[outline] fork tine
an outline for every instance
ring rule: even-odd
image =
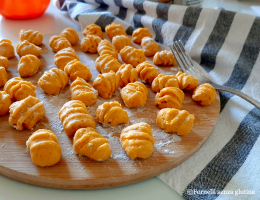
[[[177,56],[178,55],[180,61],[181,59],[182,66],[184,70],[182,71],[186,72],[188,69],[187,64],[182,54],[179,49],[178,44],[175,42],[173,42],[173,45],[176,51]]]
[[[194,65],[189,55],[189,53],[188,55],[181,40],[180,40],[176,42],[178,45],[182,53],[183,54],[186,61],[190,69],[193,65]]]
[[[185,67],[180,58],[177,52],[177,50],[173,42],[172,45],[169,45],[172,52],[175,57],[178,64],[181,69],[181,71],[185,72],[186,71]]]
[[[174,44],[178,54],[184,65],[186,71],[189,70],[190,66],[188,65],[190,65],[187,61],[185,57],[185,54],[184,53],[179,46],[178,42],[176,41],[175,40]]]
[[[178,43],[180,47],[186,56],[185,56],[188,61],[190,64],[189,66],[194,70],[195,70],[200,73],[201,77],[202,76],[206,75],[195,65],[194,64],[191,58],[188,53],[187,53],[181,40],[179,40]]]

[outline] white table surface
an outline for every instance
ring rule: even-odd
[[[117,187],[115,188],[92,190],[67,190],[47,188],[31,185],[19,182],[0,175],[0,200],[11,200],[15,199],[26,200],[56,200],[87,199],[91,198],[98,199],[128,200],[132,199],[139,200],[156,200],[160,199],[165,200],[182,200],[182,197],[162,182],[156,177],[137,183],[126,186]],[[71,27],[80,32],[80,26],[72,21],[66,13],[58,11],[51,3],[45,14],[39,18],[28,20],[12,20],[6,19],[0,16],[0,39],[7,38],[13,41],[17,41],[19,38],[19,33],[21,29],[31,29],[40,31],[43,34],[51,34],[60,33],[65,27]],[[251,6],[256,5],[260,6],[260,1],[232,2],[224,2],[217,0],[205,0],[203,6],[207,8],[223,7],[223,9],[241,12],[245,11],[251,14],[256,15]]]

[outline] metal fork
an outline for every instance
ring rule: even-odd
[[[178,64],[181,70],[186,73],[192,75],[199,80],[200,84],[207,83],[208,83],[213,86],[216,90],[221,91],[226,91],[234,94],[246,100],[252,104],[259,109],[260,109],[260,103],[251,97],[246,94],[239,91],[235,89],[225,86],[214,83],[210,78],[209,74],[205,71],[199,68],[192,60],[189,55],[186,51],[182,42],[180,41],[181,40],[173,42],[170,46],[170,48],[175,57]]]

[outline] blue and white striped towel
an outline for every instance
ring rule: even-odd
[[[190,7],[166,4],[160,4],[142,0],[55,0],[55,4],[60,10],[68,12],[72,19],[79,23],[83,29],[91,23],[95,23],[105,29],[105,26],[113,22],[122,24],[129,35],[137,27],[147,27],[156,41],[166,45],[170,44],[174,40],[181,39],[192,58],[208,71],[213,80],[217,83],[232,87],[242,91],[259,101],[260,97],[260,23],[260,18],[248,15],[226,11]],[[239,97],[229,93],[221,92],[221,111],[218,122],[212,135],[202,148],[192,157],[177,167],[158,176],[164,182],[187,199],[260,199],[260,143],[260,111],[252,105]],[[254,194],[240,194],[243,193],[256,193]]]

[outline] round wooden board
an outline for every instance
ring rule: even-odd
[[[109,127],[96,122],[96,130],[109,140],[113,152],[111,158],[102,162],[98,162],[74,153],[72,147],[73,141],[73,137],[68,137],[63,130],[62,125],[58,118],[58,113],[63,104],[70,100],[69,85],[58,95],[54,96],[45,94],[39,87],[37,83],[38,79],[42,76],[45,71],[56,67],[54,64],[54,54],[48,44],[50,36],[45,35],[42,47],[42,53],[39,57],[41,64],[40,70],[34,76],[23,79],[32,82],[37,88],[36,95],[44,104],[46,111],[45,117],[37,123],[33,130],[27,130],[17,131],[8,124],[9,114],[0,117],[0,173],[13,179],[27,183],[37,185],[56,188],[79,189],[84,189],[105,188],[129,184],[153,177],[171,169],[179,165],[193,155],[207,141],[213,130],[219,115],[220,106],[219,95],[215,102],[209,106],[201,106],[192,101],[191,97],[191,93],[186,92],[184,103],[182,108],[195,115],[195,120],[194,125],[191,131],[188,135],[179,137],[175,134],[170,134],[165,132],[156,125],[156,117],[159,110],[154,104],[155,93],[152,92],[150,85],[146,85],[149,91],[147,103],[144,107],[134,109],[130,109],[125,106],[121,98],[119,89],[116,91],[111,99],[103,99],[99,96],[96,104],[88,108],[90,114],[95,118],[96,108],[103,103],[109,101],[117,101],[121,103],[123,108],[127,110],[130,120],[129,124],[124,124],[114,127]],[[62,158],[57,164],[51,167],[42,168],[33,164],[30,157],[30,153],[26,146],[26,142],[28,138],[32,133],[41,128],[51,129],[56,135],[62,148]],[[152,155],[146,159],[137,159],[133,160],[129,158],[121,146],[119,137],[122,129],[129,125],[139,122],[148,122],[152,128],[155,140],[154,151]],[[92,84],[98,73],[95,67],[94,61],[99,56],[96,54],[87,54],[82,51],[79,42],[74,48],[82,63],[89,67],[93,76],[90,82]],[[13,77],[19,76],[17,68],[20,59],[17,54],[16,57],[9,60],[10,66],[8,70],[9,79]],[[157,67],[162,74],[177,74],[178,68],[176,67]],[[160,50],[169,49],[167,47],[160,45]],[[146,59],[152,63],[152,58],[147,58]],[[134,44],[135,47],[140,48],[139,45]],[[79,34],[82,39],[82,33]],[[18,42],[13,44],[16,46]]]

